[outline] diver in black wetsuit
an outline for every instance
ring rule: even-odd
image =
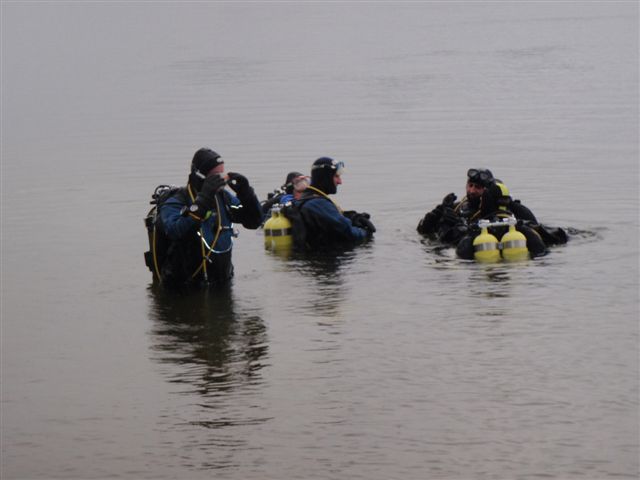
[[[417,227],[418,232],[436,239],[447,244],[455,245],[468,233],[468,224],[480,218],[482,197],[488,187],[495,184],[495,180],[491,171],[487,169],[469,169],[467,173],[466,194],[458,203],[456,194],[451,193],[444,197],[442,203],[426,214],[420,221]],[[535,221],[533,214],[525,207],[520,205],[520,215],[527,217],[527,219]]]
[[[456,253],[458,257],[465,259],[474,259],[475,251],[473,241],[480,232],[477,221],[486,220],[492,222],[501,221],[509,217],[515,217],[518,221],[515,229],[525,235],[526,241],[526,246],[532,258],[547,254],[547,248],[541,236],[532,226],[539,225],[532,212],[527,208],[518,202],[513,201],[506,186],[499,180],[495,180],[485,188],[481,197],[478,210],[472,217],[467,225],[467,233],[459,241],[456,246]],[[501,238],[506,232],[509,227],[491,227],[488,231],[497,238]],[[520,217],[512,210],[513,206],[518,207]]]
[[[513,215],[518,221],[518,228],[527,237],[532,257],[544,254],[548,245],[566,243],[567,239],[566,233],[562,229],[546,227],[540,224],[530,209],[510,196],[507,188],[501,181],[495,178],[490,170],[472,168],[467,171],[466,195],[461,201],[456,202],[457,196],[452,192],[444,198],[442,203],[426,214],[420,221],[417,227],[417,232],[453,246],[458,246],[462,239],[465,239],[465,245],[461,246],[458,253],[463,258],[469,258],[469,250],[471,246],[471,258],[473,258],[472,240],[479,233],[477,222],[482,219],[494,219]]]

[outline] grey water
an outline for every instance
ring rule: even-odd
[[[638,479],[639,427],[639,189],[638,2],[509,2],[2,2],[1,472],[2,479],[177,479]],[[286,258],[264,251],[262,232],[242,229],[234,247],[235,279],[227,291],[171,295],[154,286],[142,259],[147,243],[143,222],[154,186],[163,183],[184,184],[193,151],[205,145],[223,154],[228,170],[244,173],[262,199],[293,170],[307,172],[314,159],[327,154],[347,164],[336,200],[343,208],[369,212],[378,230],[373,242],[332,258]],[[418,219],[451,191],[461,196],[468,167],[489,167],[544,223],[571,229],[571,241],[542,258],[518,264],[481,265],[467,262],[417,236]]]

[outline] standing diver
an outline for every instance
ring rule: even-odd
[[[158,234],[164,239],[160,243],[166,246],[166,251],[162,252],[162,263],[155,270],[163,285],[170,287],[178,287],[186,285],[200,285],[221,286],[227,283],[233,276],[232,252],[234,232],[232,222],[240,223],[247,229],[256,229],[262,224],[262,211],[258,200],[246,177],[238,173],[230,172],[224,177],[224,163],[219,154],[208,148],[201,148],[194,154],[187,185],[175,191],[165,200],[158,204]],[[224,189],[226,184],[234,191],[235,195]]]

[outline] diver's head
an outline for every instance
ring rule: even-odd
[[[222,174],[224,171],[224,163],[219,154],[208,148],[201,148],[195,152],[191,165],[191,169],[188,182],[195,191],[199,191],[202,186],[204,179],[208,176],[216,174]]]
[[[288,194],[292,194],[294,190],[294,184],[293,182],[295,178],[300,177],[305,177],[302,173],[294,171],[291,172],[287,174],[285,182],[282,188]]]
[[[342,184],[341,175],[345,164],[328,157],[321,157],[314,162],[311,169],[311,186],[318,189],[327,194],[335,194],[337,191],[337,185]]]
[[[293,195],[295,199],[299,199],[302,195],[302,194],[310,184],[310,177],[302,175],[296,177],[292,180],[293,190]]]
[[[467,199],[472,203],[479,203],[480,199],[487,188],[494,184],[495,182],[492,172],[487,169],[477,169],[473,168],[468,170],[467,174],[466,193]]]

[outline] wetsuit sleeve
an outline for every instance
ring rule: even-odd
[[[315,217],[325,230],[332,233],[334,237],[343,240],[360,242],[367,238],[367,232],[363,229],[358,227],[354,227],[349,219],[340,213],[331,201],[322,199],[305,202],[304,207],[311,215]]]
[[[169,198],[159,207],[159,215],[162,227],[166,235],[173,240],[178,240],[186,236],[199,228],[199,222],[191,217],[181,215],[181,209],[186,205],[175,198]]]
[[[231,220],[235,223],[239,223],[248,229],[257,229],[262,225],[264,214],[259,201],[252,189],[251,188],[251,193],[241,198],[236,197],[227,191],[225,191],[225,195],[230,208]]]

